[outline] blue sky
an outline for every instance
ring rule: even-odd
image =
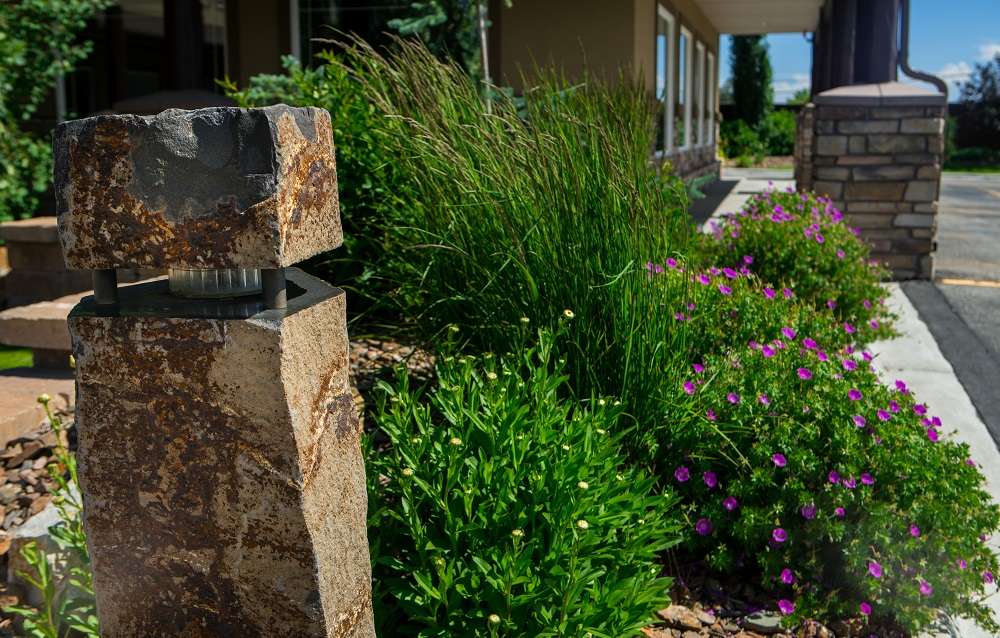
[[[976,64],[990,58],[1000,51],[1000,1],[992,0],[911,0],[910,66],[916,69],[933,73],[947,80],[953,89],[956,81],[965,80]],[[776,102],[784,102],[799,88],[808,87],[811,61],[811,45],[799,34],[780,34],[769,36]],[[729,36],[723,36],[721,44],[721,60],[720,79],[724,82],[729,76]],[[957,91],[951,89],[949,96],[954,101]]]

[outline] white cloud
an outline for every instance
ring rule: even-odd
[[[799,90],[811,87],[811,75],[804,73],[794,73],[785,75],[779,76],[772,82],[772,86],[774,93],[776,102],[780,103],[785,102],[795,94]]]
[[[948,83],[957,85],[963,83],[968,80],[972,72],[971,66],[965,61],[956,62],[946,64],[939,70],[933,74],[937,76]]]
[[[1000,54],[1000,43],[994,42],[984,44],[979,47],[979,60],[984,62],[992,60],[996,55]]]

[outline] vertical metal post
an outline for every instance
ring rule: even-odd
[[[263,295],[265,306],[269,309],[283,309],[287,307],[287,295],[285,269],[283,268],[261,270]]]
[[[92,277],[96,303],[99,305],[113,305],[118,302],[117,291],[117,273],[115,268],[110,269],[93,270]]]

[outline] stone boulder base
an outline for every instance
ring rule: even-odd
[[[164,281],[123,288],[116,316],[102,316],[86,299],[69,317],[78,375],[79,470],[98,607],[104,637],[213,636],[373,637],[366,517],[367,503],[364,468],[359,449],[359,427],[348,384],[348,354],[344,292],[292,269],[288,275],[293,287],[288,309],[263,311],[244,319],[183,318],[132,314],[148,299],[164,292]]]
[[[220,107],[190,111],[168,110],[154,116],[104,115],[59,124],[54,135],[56,192],[60,232],[67,266],[73,269],[148,268],[276,268],[289,266],[342,244],[334,153],[329,113],[316,107],[294,108],[282,105],[256,109]]]

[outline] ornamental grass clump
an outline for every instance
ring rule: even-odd
[[[674,497],[652,494],[653,478],[627,463],[619,444],[623,408],[618,400],[600,398],[581,403],[559,397],[567,391],[562,360],[553,349],[553,336],[542,332],[539,345],[515,357],[447,357],[438,367],[437,387],[425,396],[412,388],[404,375],[395,386],[383,383],[375,421],[388,440],[384,451],[369,450],[367,462],[376,619],[380,636],[632,636],[652,620],[652,612],[666,604],[669,580],[661,577],[657,554],[677,542],[677,528],[671,524]]]
[[[742,210],[713,225],[712,233],[702,238],[702,249],[708,262],[737,267],[747,266],[766,284],[777,287],[787,287],[819,310],[829,310],[847,330],[867,328],[866,334],[871,340],[892,336],[891,317],[884,304],[888,292],[879,283],[889,276],[884,267],[870,260],[870,248],[846,222],[843,214],[828,199],[809,193],[769,190],[750,199]]]
[[[697,359],[675,389],[667,437],[674,451],[675,467],[666,469],[689,521],[690,549],[707,554],[711,566],[724,571],[743,561],[762,567],[762,583],[780,600],[779,610],[794,621],[810,617],[864,616],[873,622],[895,622],[914,632],[935,620],[940,612],[973,618],[994,632],[998,628],[981,598],[991,589],[998,562],[984,542],[1000,525],[1000,514],[984,488],[984,480],[967,445],[948,441],[942,420],[928,413],[902,380],[884,386],[871,367],[872,354],[849,347],[827,348],[823,339],[799,322],[762,327],[754,340],[729,351]]]

